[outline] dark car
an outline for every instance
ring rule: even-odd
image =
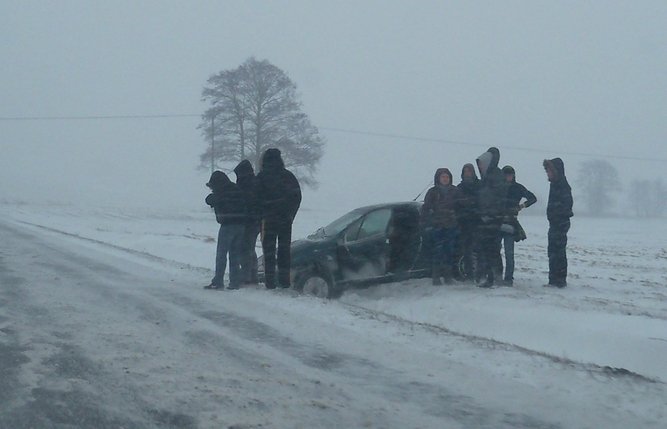
[[[369,206],[355,209],[303,239],[292,242],[291,247],[292,262],[291,277],[294,288],[305,293],[327,298],[338,298],[345,289],[356,286],[366,285],[429,275],[423,256],[423,241],[419,223],[421,202],[405,202]],[[260,278],[263,277],[263,262],[260,256]]]

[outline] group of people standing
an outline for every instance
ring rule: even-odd
[[[215,274],[209,285],[204,289],[225,289],[224,276],[229,255],[229,284],[226,289],[238,289],[244,284],[256,284],[258,271],[255,245],[260,232],[264,259],[265,286],[270,289],[290,287],[291,243],[292,224],[301,203],[301,191],[299,183],[295,176],[286,169],[279,149],[269,147],[262,156],[260,171],[256,176],[251,161],[243,160],[233,169],[237,179],[234,184],[223,171],[214,171],[206,185],[211,191],[204,201],[214,209],[217,221],[220,225],[217,242]]]
[[[477,174],[474,164],[464,164],[460,183],[454,186],[452,172],[447,168],[436,169],[433,185],[426,193],[420,216],[421,225],[429,244],[433,284],[450,283],[455,276],[462,276],[461,280],[475,280],[479,287],[489,288],[496,284],[512,287],[514,278],[514,243],[527,238],[518,220],[519,211],[537,202],[536,196],[517,181],[515,169],[509,165],[499,168],[500,151],[493,146],[476,159]],[[256,284],[258,271],[255,244],[260,233],[264,260],[265,286],[270,289],[290,287],[291,245],[292,224],[301,203],[301,190],[297,178],[286,169],[280,151],[271,147],[262,155],[260,171],[256,176],[251,162],[243,160],[234,169],[237,179],[234,184],[223,171],[214,171],[206,185],[211,191],[204,201],[214,209],[220,227],[217,242],[215,275],[206,289],[223,289],[228,254],[229,258],[229,289],[238,289],[243,284]],[[565,287],[567,275],[566,247],[573,202],[571,189],[566,179],[563,160],[557,158],[543,161],[550,186],[547,214],[549,225],[548,239],[549,281],[548,286]],[[462,255],[463,269],[459,269],[458,257]],[[504,271],[501,250],[504,246],[505,258]]]
[[[421,215],[422,226],[430,242],[433,284],[449,283],[457,275],[462,276],[462,280],[475,280],[479,287],[491,287],[496,284],[512,287],[514,278],[514,243],[527,238],[518,220],[519,211],[537,202],[536,196],[517,181],[514,167],[507,165],[499,169],[500,153],[497,148],[491,147],[476,159],[477,173],[473,164],[465,164],[462,169],[461,182],[455,187],[451,171],[446,168],[437,168],[434,179],[434,186],[429,189],[425,197]],[[559,157],[543,163],[550,185],[547,215],[549,221],[548,246],[549,270],[549,286],[566,287],[567,267],[566,246],[573,201],[570,187],[565,176],[564,165]],[[505,258],[504,276],[501,250],[504,246]],[[459,256],[462,256],[463,270],[458,269]]]

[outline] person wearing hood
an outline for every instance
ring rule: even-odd
[[[288,289],[291,285],[290,271],[291,267],[291,241],[292,225],[300,205],[302,196],[299,183],[295,176],[285,168],[280,150],[276,148],[269,148],[263,153],[261,171],[257,176],[258,184],[258,199],[262,222],[262,245],[264,257],[265,279],[266,288],[272,289],[278,286]],[[278,282],[276,285],[276,264],[278,271]]]
[[[421,213],[422,223],[430,238],[432,246],[432,279],[434,285],[441,285],[441,276],[446,284],[451,282],[452,276],[452,268],[458,235],[458,221],[457,217],[461,202],[460,190],[452,184],[452,174],[448,168],[437,168],[434,177],[434,186],[427,191]]]
[[[478,213],[480,217],[480,223],[478,227],[479,250],[478,269],[479,280],[484,280],[478,287],[493,287],[495,279],[495,272],[501,258],[500,251],[501,244],[500,237],[500,230],[505,212],[506,199],[509,185],[505,180],[501,171],[498,167],[500,156],[499,149],[492,147],[477,158],[476,162],[481,176],[478,198]]]
[[[513,277],[515,265],[514,254],[514,243],[522,240],[526,238],[525,232],[518,221],[518,215],[519,211],[532,205],[538,201],[535,195],[522,185],[516,181],[516,173],[512,166],[507,165],[502,168],[502,172],[509,186],[507,194],[506,207],[506,213],[503,224],[501,227],[501,241],[504,249],[505,259],[505,270],[503,284],[507,286],[513,286]],[[503,272],[502,262],[501,258],[500,263],[499,272]]]
[[[547,207],[547,218],[549,222],[548,239],[549,281],[548,286],[563,288],[567,286],[567,257],[566,253],[567,235],[571,225],[570,219],[573,215],[573,200],[570,186],[565,175],[564,164],[561,158],[556,158],[549,160],[544,160],[543,165],[550,184],[550,188]]]
[[[237,178],[236,183],[244,195],[247,211],[247,215],[242,243],[242,257],[241,261],[242,275],[242,282],[248,284],[257,284],[258,278],[257,254],[255,249],[257,240],[260,230],[260,212],[258,200],[258,181],[251,163],[245,158],[235,167],[234,172]]]
[[[480,221],[478,213],[478,197],[480,182],[476,174],[473,164],[468,163],[463,166],[461,174],[461,182],[456,186],[461,192],[461,207],[458,218],[460,235],[459,236],[459,249],[463,259],[463,270],[462,274],[463,280],[471,279],[475,278],[473,258],[476,248],[476,230]]]
[[[229,255],[229,284],[228,289],[239,289],[241,281],[241,270],[242,242],[245,222],[247,217],[245,200],[242,191],[228,177],[223,171],[214,171],[206,185],[212,191],[205,199],[206,204],[213,208],[216,216],[216,220],[220,224],[217,243],[215,269],[215,274],[209,285],[204,289],[224,289],[224,277],[227,261]]]

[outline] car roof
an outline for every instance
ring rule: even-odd
[[[409,207],[420,208],[423,202],[410,201],[405,202],[397,202],[378,204],[360,207],[353,211],[368,212],[378,209],[385,208],[390,208],[392,209],[398,207]]]

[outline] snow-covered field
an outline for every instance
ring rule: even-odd
[[[587,402],[607,403],[611,414],[587,416],[574,409],[555,410],[536,399],[530,406],[546,408],[539,414],[563,427],[627,427],[638,422],[658,427],[667,420],[667,225],[662,220],[600,219],[574,217],[568,248],[570,269],[569,288],[559,290],[542,287],[547,277],[546,240],[547,221],[541,216],[525,216],[521,219],[529,239],[516,245],[515,288],[478,289],[469,284],[435,287],[423,279],[347,291],[340,300],[328,302],[302,296],[297,299],[254,288],[233,292],[239,311],[267,305],[280,313],[301,315],[323,329],[330,324],[369,335],[369,344],[352,345],[330,338],[337,349],[372,348],[381,356],[383,343],[405,342],[414,348],[416,342],[402,339],[407,332],[424,341],[421,347],[446,359],[469,363],[464,371],[479,367],[480,373],[514,381],[542,392],[565,407]],[[184,286],[199,294],[201,286],[209,282],[214,259],[217,225],[210,211],[168,212],[132,209],[110,209],[0,204],[0,215],[6,221],[50,237],[114,255],[128,255],[154,264],[190,270],[193,284]],[[294,238],[303,236],[343,213],[309,212],[306,207],[296,219]],[[456,380],[470,376],[470,386],[484,386],[484,382],[469,373],[446,374]],[[446,347],[423,332],[445,335],[451,340]],[[425,376],[434,376],[428,362],[411,362],[408,366],[423,364]],[[515,392],[490,391],[487,401],[494,402],[497,394],[511,395]],[[293,326],[295,334],[309,327]],[[465,345],[450,348],[452,341]],[[437,427],[424,421],[421,427]],[[323,331],[322,341],[329,340]]]

